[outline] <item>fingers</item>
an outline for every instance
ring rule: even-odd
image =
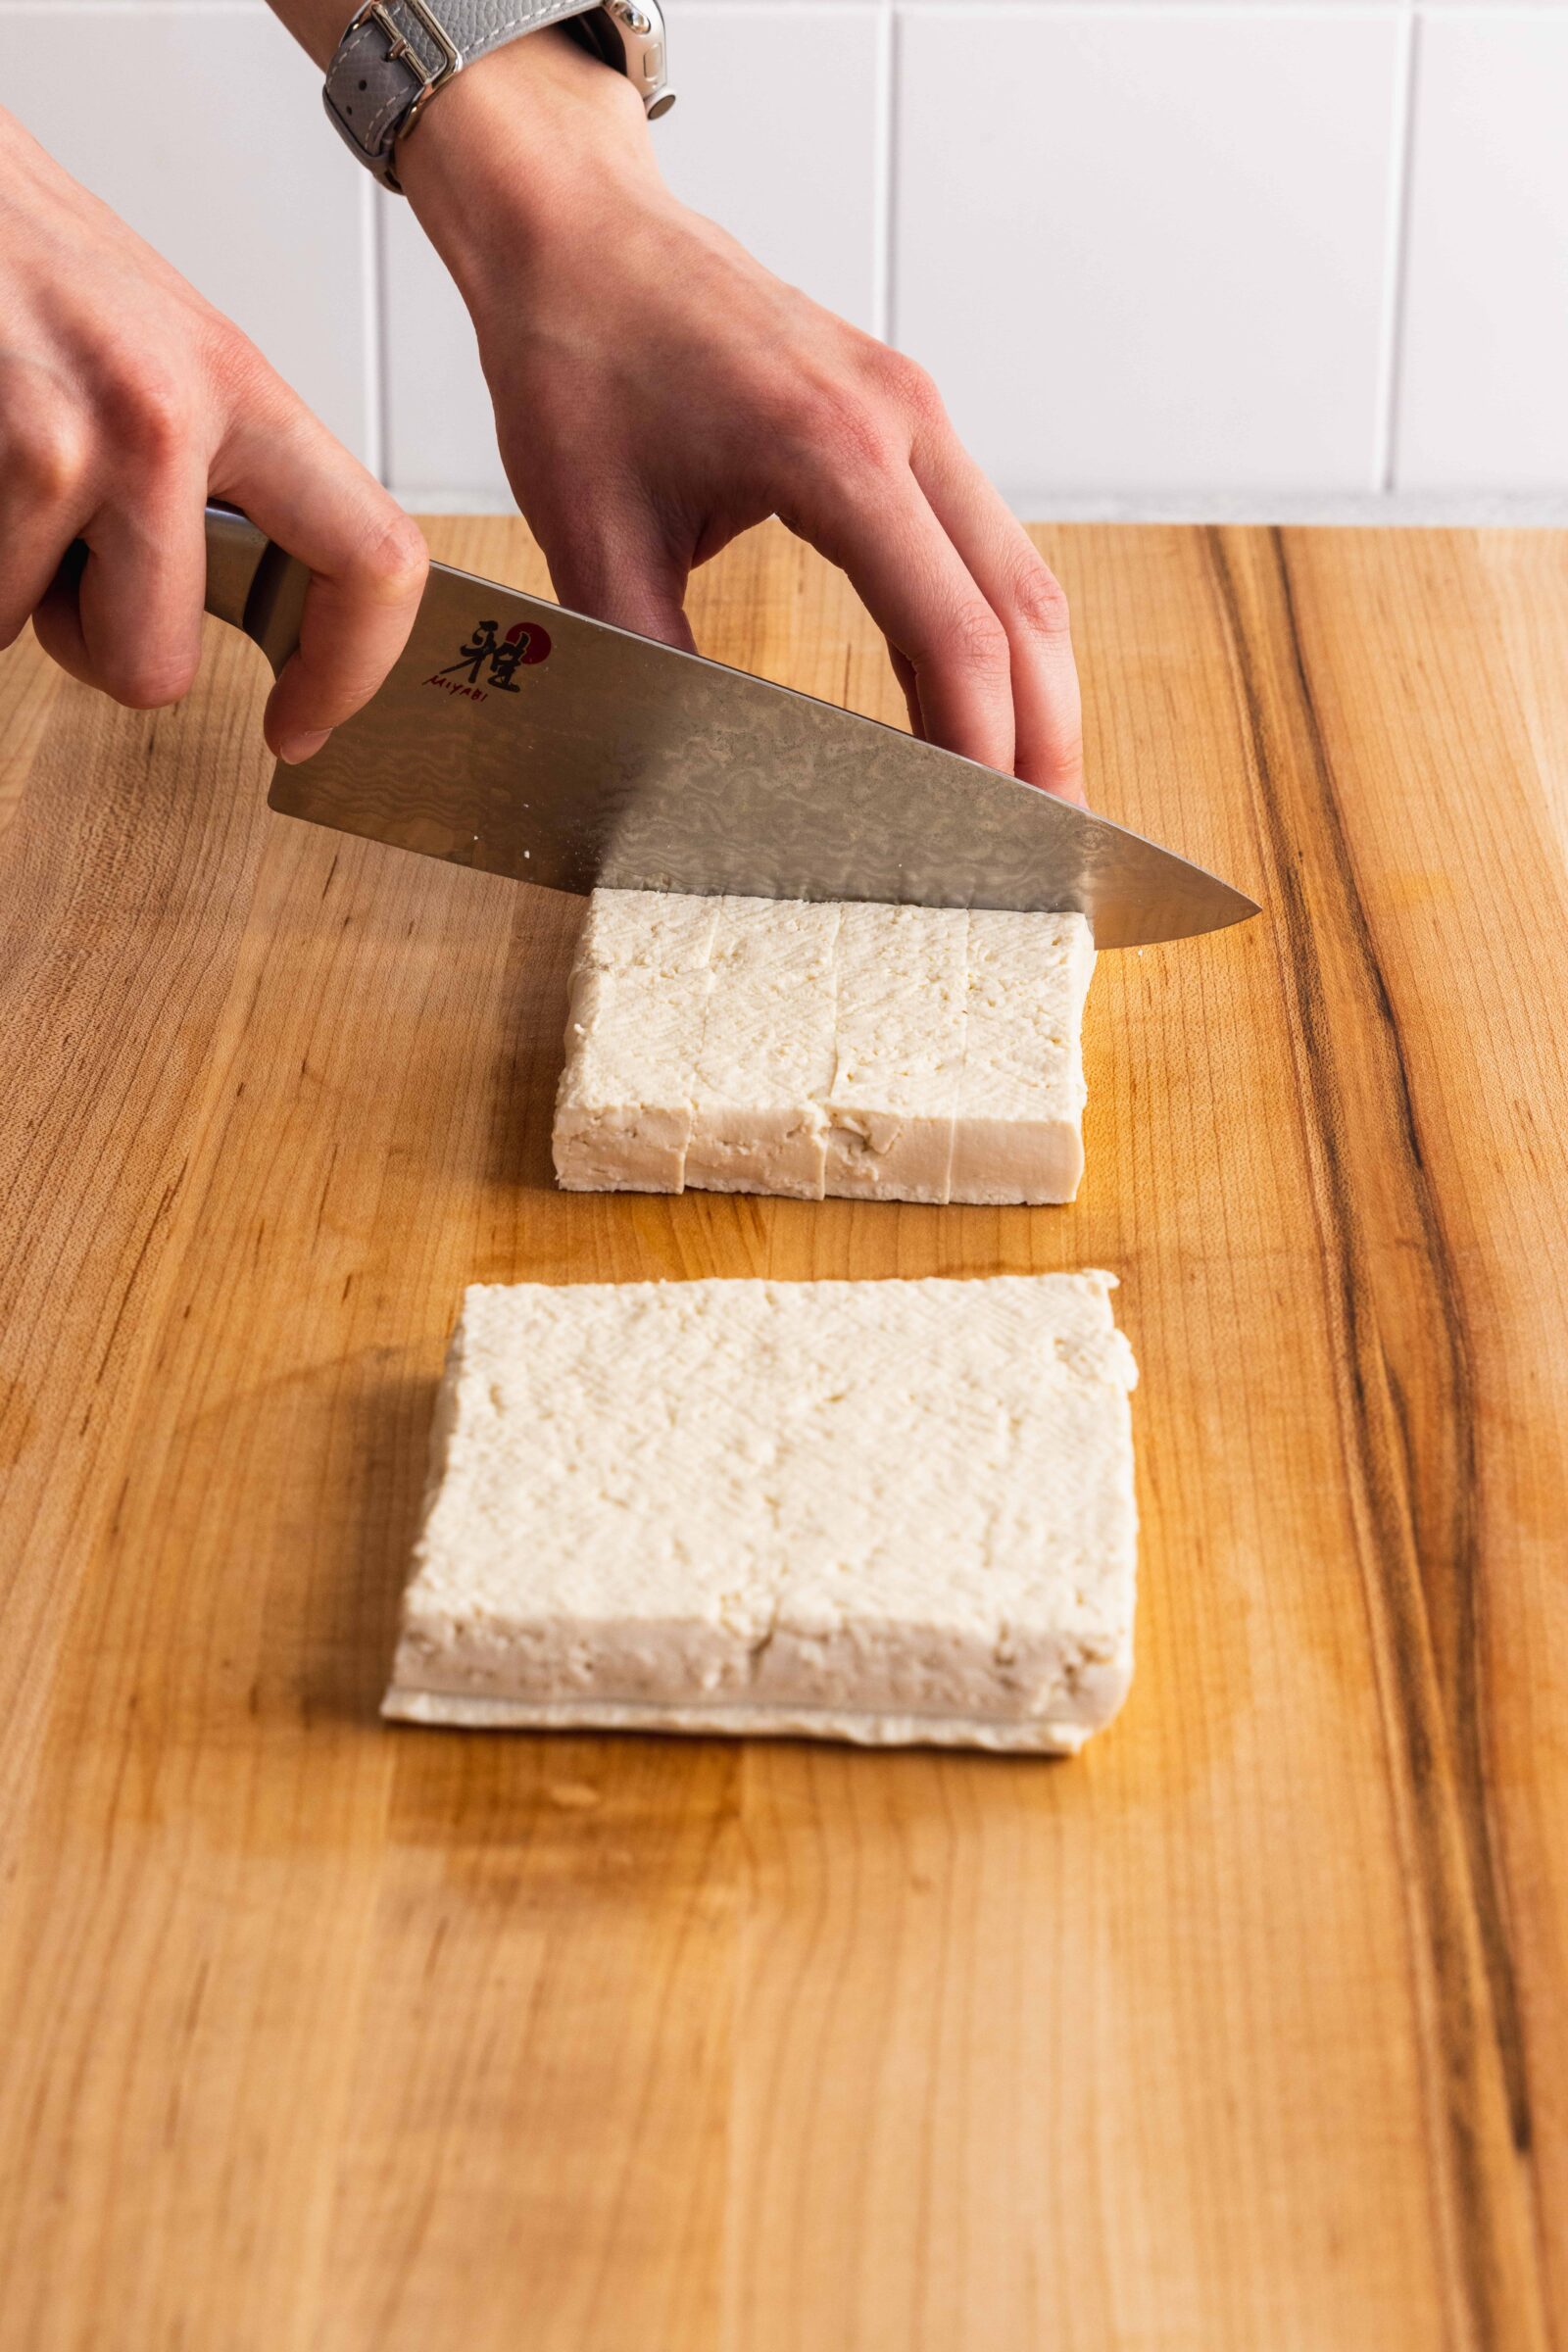
[[[923,722],[920,710],[917,684],[913,667],[898,648],[889,643],[888,648],[891,665],[905,700],[910,731],[918,738],[924,739]]]
[[[132,707],[150,708],[175,701],[187,691],[198,661],[204,577],[201,520],[208,444],[201,401],[187,370],[149,354],[126,356],[99,315],[93,361],[65,368],[10,351],[0,370],[0,630],[8,643],[30,612],[43,647],[75,676]],[[61,563],[75,540],[85,541],[86,557],[62,577]]]
[[[67,522],[59,510],[36,508],[9,498],[0,498],[0,651],[12,644],[46,598],[64,553],[81,526]],[[74,612],[74,596],[69,599]]]
[[[942,419],[938,429],[917,437],[910,463],[934,512],[1007,637],[1015,729],[1014,771],[1023,779],[1080,804],[1084,803],[1081,700],[1065,597],[1016,518]]]
[[[903,356],[858,336],[850,376],[797,384],[784,408],[784,519],[845,569],[884,631],[914,732],[1081,804],[1083,791],[1080,697],[1064,596],[1020,525],[956,439],[930,377]]]
[[[239,331],[22,135],[5,141],[6,231],[0,251],[0,641],[9,641],[31,612],[43,643],[70,670],[133,706],[177,700],[195,669],[205,590],[204,510],[208,489],[230,496],[314,575],[304,613],[302,646],[274,689],[268,721],[270,740],[298,757],[369,697],[408,639],[428,564],[416,527],[284,386]],[[88,553],[63,576],[60,564],[77,537]]]
[[[906,466],[892,466],[817,477],[809,502],[784,515],[792,528],[843,567],[888,640],[916,733],[949,750],[1010,773],[1014,757],[1014,717],[1010,651],[1006,632]]]
[[[567,609],[687,651],[695,651],[695,642],[683,609],[689,564],[671,549],[655,516],[630,505],[599,517],[574,518],[571,525],[552,529],[549,520],[541,520],[540,531],[557,596]]]
[[[427,552],[416,525],[235,335],[220,344],[207,394],[184,383],[178,397],[159,388],[156,371],[118,387],[98,417],[79,413],[65,387],[35,371],[13,369],[0,424],[0,643],[10,643],[30,613],[41,645],[70,673],[136,709],[168,705],[187,692],[198,662],[206,578],[204,511],[209,489],[234,499],[269,536],[311,567],[299,649],[274,687],[266,717],[267,739],[283,758],[305,758],[375,692],[408,639],[427,572]],[[71,581],[58,575],[61,559],[76,537],[86,541],[86,563]],[[211,416],[214,402],[225,418],[216,457]],[[116,435],[105,431],[110,411],[120,419]]]
[[[0,377],[0,648],[12,644],[48,588],[68,545],[87,521],[96,499],[91,480],[90,435],[81,427],[65,385],[46,368],[11,363]]]
[[[269,537],[309,567],[313,577],[304,603],[299,649],[283,667],[270,699],[264,722],[268,744],[286,761],[305,760],[320,748],[331,728],[363,708],[379,687],[406,645],[428,574],[428,553],[416,523],[274,378],[270,397],[252,401],[214,465],[214,490],[238,505]]]
[[[87,561],[76,587],[56,581],[41,598],[34,615],[35,632],[46,651],[72,674],[133,709],[152,709],[177,702],[188,690],[198,665],[205,582],[204,473],[185,466],[175,478],[146,485],[135,508],[109,508],[86,522]]]

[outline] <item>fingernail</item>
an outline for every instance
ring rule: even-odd
[[[329,740],[330,728],[302,732],[287,738],[279,744],[278,757],[285,763],[298,764],[312,758]]]

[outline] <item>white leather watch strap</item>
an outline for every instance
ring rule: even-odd
[[[397,139],[412,126],[426,101],[455,72],[503,43],[547,25],[588,14],[601,0],[367,0],[351,23],[329,66],[322,95],[327,114],[353,152],[390,188],[398,190],[393,159]]]

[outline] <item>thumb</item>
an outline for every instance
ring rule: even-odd
[[[554,586],[562,605],[588,616],[691,652],[696,646],[683,608],[691,562],[671,547],[654,515],[635,512],[618,512],[590,523],[580,522],[544,542]]]

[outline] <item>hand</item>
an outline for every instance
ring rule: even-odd
[[[204,509],[209,493],[232,502],[313,571],[299,649],[280,674],[266,710],[266,740],[282,759],[305,759],[375,691],[404,645],[416,612],[428,560],[418,528],[321,425],[242,336],[104,206],[69,178],[12,119],[0,112],[0,648],[14,641],[30,615],[39,642],[69,672],[137,709],[173,703],[187,691],[197,667],[205,588]],[[55,578],[62,557],[76,538],[90,551],[77,591]]]
[[[1083,800],[1079,695],[1063,593],[1017,522],[956,439],[931,380],[915,366],[775,279],[720,229],[677,204],[659,179],[640,101],[624,81],[553,30],[513,43],[458,76],[398,149],[398,171],[411,201],[462,289],[475,323],[509,476],[566,606],[675,644],[692,645],[682,607],[689,572],[748,526],[773,514],[846,570],[885,634],[916,734],[1074,800]]]

